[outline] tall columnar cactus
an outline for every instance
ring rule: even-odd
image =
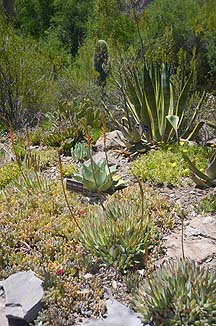
[[[98,41],[95,48],[94,55],[94,68],[98,75],[97,82],[98,80],[98,85],[103,86],[105,86],[106,82],[106,79],[108,75],[109,66],[108,47],[106,41],[102,40],[98,40]]]

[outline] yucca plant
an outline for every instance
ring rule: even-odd
[[[108,167],[106,160],[101,160],[97,162],[93,160],[92,161],[92,162],[83,163],[82,166],[81,174],[73,174],[73,178],[77,181],[82,183],[84,188],[89,191],[93,192],[97,192],[98,190],[101,192],[105,192],[109,190],[113,190],[118,188],[122,183],[122,182],[118,176],[114,176],[116,169],[114,166],[110,167]]]
[[[205,173],[203,173],[198,169],[197,169],[195,164],[187,157],[189,156],[184,155],[184,157],[187,162],[191,173],[191,177],[194,182],[195,182],[197,186],[205,188],[208,187],[216,187],[216,150],[212,155],[209,161],[207,168],[206,167]]]
[[[134,299],[135,308],[140,314],[143,321],[154,322],[154,326],[183,326],[181,325],[190,326],[206,326],[215,325],[216,321],[216,274],[190,260],[179,260],[168,262],[157,269],[150,279],[144,280],[140,285]]]
[[[128,111],[126,117],[124,117],[125,125],[122,127],[118,121],[117,123],[122,130],[125,136],[128,134],[134,134],[134,128],[131,127],[134,123],[138,126],[139,132],[135,132],[136,138],[144,139],[148,143],[165,141],[163,142],[169,142],[175,139],[183,138],[189,140],[195,136],[206,121],[195,122],[197,114],[203,102],[205,95],[202,96],[197,106],[187,124],[187,128],[182,132],[182,127],[185,122],[185,113],[193,74],[192,72],[184,85],[177,99],[175,89],[171,81],[169,71],[167,65],[163,64],[161,67],[152,65],[149,69],[146,64],[143,64],[141,69],[136,66],[129,68],[124,68],[123,77],[124,75],[125,85],[119,85],[124,94],[126,105]],[[131,116],[133,121],[131,122]]]

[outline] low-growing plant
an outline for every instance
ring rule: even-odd
[[[79,162],[83,162],[85,159],[89,159],[91,153],[89,152],[89,148],[88,148],[87,144],[80,142],[78,143],[76,143],[74,147],[71,150],[71,155],[74,160]],[[90,150],[91,152],[91,148]]]
[[[4,188],[7,185],[19,176],[20,176],[21,173],[19,168],[16,162],[12,163],[10,163],[4,164],[4,166],[0,168],[0,189]]]
[[[143,265],[143,256],[147,248],[151,254],[159,244],[160,234],[166,230],[172,228],[175,222],[174,220],[173,207],[169,206],[162,198],[153,193],[153,191],[146,187],[144,191],[144,208],[142,206],[139,189],[136,187],[130,187],[122,191],[117,191],[110,197],[104,211],[100,207],[96,207],[87,212],[87,216],[82,223],[82,227],[85,231],[84,236],[80,239],[87,250],[96,261],[105,266],[113,266],[122,271],[139,266]]]
[[[200,211],[207,213],[215,213],[216,211],[216,194],[212,194],[208,196],[209,197],[204,198],[200,201],[198,205],[197,210]]]
[[[153,150],[143,155],[138,159],[132,163],[131,169],[131,173],[139,177],[143,181],[147,181],[151,183],[157,184],[176,185],[182,185],[182,177],[188,177],[190,174],[187,164],[183,158],[182,154],[186,153],[192,157],[197,157],[199,162],[199,168],[203,169],[207,163],[208,153],[204,148],[199,146],[193,145],[188,145],[182,142],[180,145],[174,144],[175,145],[163,146],[157,150]],[[209,150],[211,153],[212,149]]]
[[[77,173],[77,168],[74,164],[70,163],[62,163],[62,169],[63,177],[68,177],[74,174],[75,173]]]
[[[67,325],[67,323],[72,322],[72,316],[81,314],[81,311],[86,311],[91,310],[93,315],[99,315],[103,309],[103,290],[96,275],[89,279],[85,278],[86,268],[83,262],[83,247],[77,242],[78,234],[78,230],[71,218],[68,210],[65,206],[64,197],[59,183],[50,183],[46,189],[40,189],[32,190],[26,197],[26,188],[20,185],[19,191],[11,186],[6,195],[0,191],[0,279],[5,278],[16,272],[31,269],[43,280],[46,292],[44,299],[45,303],[43,311],[37,320],[38,324],[43,322],[43,325],[56,326],[57,323]],[[77,219],[81,219],[83,215],[79,212],[86,209],[85,204],[80,204],[78,195],[69,192],[68,197],[69,204],[73,207]],[[85,289],[89,290],[88,294]]]
[[[92,162],[83,163],[82,166],[82,170],[81,174],[73,174],[73,178],[78,181],[82,183],[84,188],[92,192],[98,192],[96,191],[105,192],[111,190],[117,189],[121,184],[122,183],[119,177],[113,175],[116,171],[116,167],[108,167],[106,160],[101,160],[97,162],[93,160],[92,161]]]
[[[150,279],[144,280],[140,285],[134,300],[135,309],[139,312],[143,321],[146,322],[153,322],[155,326],[161,326],[166,325],[171,326],[194,325],[207,326],[214,325],[216,322],[216,308],[215,304],[216,288],[216,275],[203,267],[190,260],[179,260],[168,262],[157,269]]]
[[[159,234],[158,234],[152,221],[148,214],[142,217],[141,211],[141,207],[125,202],[120,202],[116,201],[111,203],[107,206],[105,211],[99,208],[90,213],[87,220],[84,222],[85,230],[85,234],[82,239],[82,241],[87,251],[91,253],[92,257],[97,257],[101,264],[107,266],[113,266],[122,271],[141,264],[143,255],[146,247],[150,250],[158,243]]]

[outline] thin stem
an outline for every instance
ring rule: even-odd
[[[184,245],[184,223],[185,215],[183,210],[182,209],[181,216],[181,242],[182,256],[183,260],[185,260],[185,256]]]
[[[98,186],[95,173],[94,168],[94,163],[92,154],[91,149],[91,136],[88,130],[88,128],[86,128],[86,136],[89,152],[91,168],[92,168],[92,173],[94,180],[96,188],[97,193],[100,201],[101,206],[104,211],[106,210],[104,205],[103,204],[102,196]]]
[[[112,185],[113,184],[113,180],[109,165],[108,157],[107,153],[106,138],[106,126],[104,121],[102,121],[102,130],[104,145],[104,151],[107,165],[110,177],[112,181]]]
[[[79,224],[77,221],[76,217],[75,217],[73,212],[70,206],[66,193],[64,185],[63,176],[62,167],[62,163],[61,158],[60,151],[58,151],[58,157],[59,171],[61,183],[62,188],[65,200],[66,203],[69,210],[71,216],[76,225],[82,234],[84,235],[84,233]]]

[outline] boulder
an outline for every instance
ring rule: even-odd
[[[125,147],[125,139],[121,131],[117,130],[113,131],[106,134],[106,148],[107,150],[123,148]],[[97,151],[104,151],[104,138],[102,135],[97,141],[95,145],[97,149]]]

